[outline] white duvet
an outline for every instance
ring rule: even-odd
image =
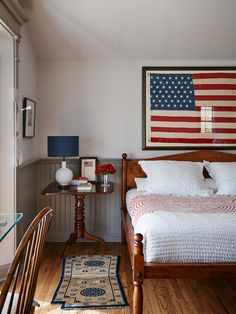
[[[144,255],[146,262],[236,262],[236,197],[213,196],[205,197],[188,197],[165,196],[149,195],[144,192],[138,192],[133,189],[127,193],[127,207],[134,225],[135,233],[143,233]]]

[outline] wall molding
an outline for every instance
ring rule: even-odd
[[[4,23],[6,27],[12,34],[12,35],[17,36],[18,40],[20,37],[20,26],[24,24],[24,23],[28,21],[28,19],[24,11],[24,10],[18,2],[17,0],[3,0],[1,1],[0,2],[0,18]]]
[[[21,6],[17,0],[2,0],[3,3],[10,13],[15,19],[20,26],[29,21],[29,20],[24,10]]]
[[[88,232],[102,238],[107,242],[120,242],[121,240],[120,232],[115,233],[113,232],[102,232],[99,230],[93,230],[89,229]],[[50,231],[47,237],[47,242],[65,242],[69,237],[71,232],[57,231]],[[77,242],[92,242],[85,239],[78,239]]]
[[[19,170],[25,167],[33,164],[34,163],[39,161],[39,159],[37,158],[34,159],[26,161],[21,164],[17,166],[17,170]]]

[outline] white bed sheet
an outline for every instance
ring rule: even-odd
[[[135,233],[142,233],[144,237],[143,243],[144,245],[144,254],[145,262],[236,262],[236,197],[221,196],[221,205],[214,211],[205,211],[199,210],[201,202],[206,204],[205,208],[211,209],[210,203],[212,199],[215,203],[218,199],[211,196],[201,198],[197,197],[194,200],[196,208],[185,209],[183,205],[183,211],[180,206],[175,212],[175,205],[179,197],[168,196],[173,202],[173,207],[168,210],[164,209],[167,200],[165,195],[166,202],[161,205],[159,210],[144,210],[144,214],[141,214],[143,204],[139,196],[144,195],[147,201],[148,192],[138,192],[135,188],[128,191],[126,196],[127,208],[132,220],[134,227]],[[138,200],[135,209],[139,214],[134,215],[134,200]],[[158,196],[151,195],[153,199]],[[186,196],[186,203],[188,201]]]

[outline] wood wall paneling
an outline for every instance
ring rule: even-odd
[[[37,162],[34,162],[27,164],[17,168],[16,177],[17,177],[16,182],[16,190],[17,200],[16,204],[17,212],[23,213],[23,219],[18,223],[17,228],[17,243],[19,244],[20,241],[34,217],[36,216],[37,212],[37,192],[38,194],[37,185]]]
[[[101,237],[110,242],[120,242],[120,211],[121,167],[121,163],[119,159],[104,159],[99,162],[102,163],[112,163],[116,168],[118,172],[114,175],[110,175],[110,181],[114,183],[114,192],[110,195],[96,195],[87,196],[85,202],[86,209],[85,216],[86,227],[88,231]],[[40,194],[46,185],[55,180],[55,173],[62,163],[59,159],[42,159],[38,161],[37,172],[37,206],[38,210],[46,206],[48,206],[56,210],[48,235],[48,241],[53,242],[61,242],[65,241],[73,230],[74,224],[74,212],[75,200],[73,196],[45,196]],[[67,167],[71,169],[74,175],[79,175],[79,159],[71,159],[67,161]]]

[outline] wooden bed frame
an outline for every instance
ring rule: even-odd
[[[139,159],[127,159],[127,154],[122,154],[122,206],[121,210],[122,214],[122,222],[121,227],[122,239],[122,243],[127,243],[132,267],[134,288],[133,293],[133,314],[141,314],[143,306],[143,292],[142,287],[144,279],[159,278],[204,278],[223,277],[225,278],[236,277],[236,261],[233,263],[145,263],[143,253],[142,234],[134,234],[134,230],[126,206],[126,193],[128,189],[136,187],[134,180],[135,177],[146,177],[138,163]],[[236,161],[236,154],[232,154],[209,150],[202,150],[193,152],[172,155],[153,158],[141,159],[139,160],[168,160],[191,161],[201,161],[205,160],[215,162],[229,162]],[[208,176],[207,172],[203,175]]]

